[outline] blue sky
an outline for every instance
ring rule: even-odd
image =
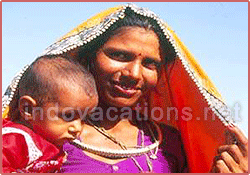
[[[248,119],[248,2],[163,2],[136,2],[138,6],[146,7],[153,11],[166,21],[178,35],[197,59],[202,66],[216,85],[226,101],[229,107],[233,110],[237,103],[241,108],[239,112],[241,119],[238,123],[241,128],[247,133]],[[107,8],[120,4],[126,4],[127,2],[48,2],[2,2],[2,63],[2,92],[4,92],[7,86],[15,74],[24,66],[32,62],[47,46],[51,44],[57,39],[91,16]]]

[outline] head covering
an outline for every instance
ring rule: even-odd
[[[158,85],[146,100],[148,109],[163,109],[163,116],[159,113],[152,118],[169,124],[180,130],[187,156],[190,172],[209,172],[213,159],[216,154],[216,150],[219,145],[225,144],[225,138],[224,134],[226,126],[230,123],[226,105],[217,89],[204,71],[189,51],[170,27],[166,23],[150,10],[138,7],[133,4],[114,7],[100,13],[84,22],[68,33],[60,39],[48,47],[41,55],[56,55],[69,54],[73,57],[77,56],[75,50],[80,49],[89,44],[93,40],[104,33],[112,25],[126,16],[128,11],[132,12],[155,21],[162,31],[166,40],[171,44],[176,56],[175,61],[167,64],[160,77]],[[7,89],[3,97],[3,109],[2,114],[4,118],[8,117],[8,107],[13,97],[18,86],[18,83],[23,73],[27,67],[25,67],[14,79],[11,84]]]

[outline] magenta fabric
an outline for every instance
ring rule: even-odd
[[[140,169],[136,166],[133,160],[129,158],[116,164],[109,164],[93,159],[85,154],[82,150],[68,143],[64,144],[64,149],[68,154],[67,160],[61,168],[61,173],[141,173]],[[185,154],[179,132],[175,129],[171,127],[161,124],[161,126],[163,133],[163,141],[159,148],[157,155],[158,158],[154,160],[150,159],[153,165],[153,172],[158,173],[188,172],[188,166],[187,166]],[[146,173],[149,169],[146,160],[146,155],[134,157],[138,162],[142,168]],[[152,144],[152,139],[149,132],[147,128],[141,127],[145,134],[144,139],[145,145]],[[138,145],[141,145],[141,140],[142,136],[140,131],[138,137]]]

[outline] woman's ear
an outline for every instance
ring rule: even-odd
[[[19,104],[18,108],[20,112],[21,117],[25,120],[33,120],[33,109],[37,104],[35,100],[31,97],[27,95],[23,96],[19,99]]]

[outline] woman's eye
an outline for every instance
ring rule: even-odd
[[[120,51],[113,51],[111,52],[105,52],[106,55],[112,59],[119,61],[126,62],[126,61],[130,61],[132,58],[133,57],[128,54]]]
[[[115,52],[110,54],[112,55],[110,56],[117,58],[122,59],[122,60],[126,58],[124,54],[123,53]]]
[[[161,65],[161,63],[152,59],[145,59],[143,63],[144,66],[150,69],[155,70],[159,70]]]

